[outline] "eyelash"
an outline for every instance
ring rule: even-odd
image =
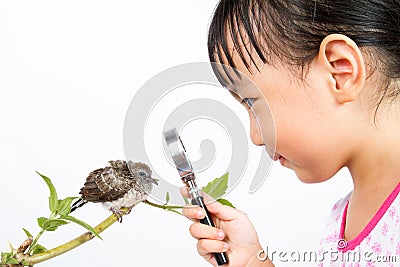
[[[254,98],[243,98],[241,102],[242,105],[244,103],[247,107],[251,109],[253,104],[256,99]]]

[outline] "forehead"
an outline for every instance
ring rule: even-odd
[[[219,3],[216,9],[210,26],[208,44],[209,55],[212,62],[216,62],[228,65],[234,68],[238,69],[244,73],[249,74],[256,72],[260,63],[266,62],[264,42],[267,31],[264,24],[263,9],[261,4],[256,1],[239,1],[224,0]]]
[[[255,73],[259,71],[259,65],[262,65],[263,61],[257,57],[253,47],[247,35],[240,36],[240,40],[236,40],[233,38],[239,34],[232,34],[229,29],[225,33],[224,40],[217,44],[213,52],[215,55],[215,62],[229,66],[234,69],[238,70],[247,76],[251,76]]]
[[[235,96],[241,97],[244,93],[249,94],[247,93],[258,91],[255,83],[256,77],[260,74],[257,70],[255,65],[248,66],[251,68],[246,67],[241,58],[237,49],[233,45],[232,41],[229,41],[229,49],[230,57],[234,63],[234,67],[226,64],[227,60],[225,54],[221,54],[217,62],[211,63],[213,68],[214,72],[222,86],[230,91]]]
[[[255,40],[251,40],[246,31],[239,24],[231,22],[224,22],[223,31],[216,34],[214,32],[214,38],[211,38],[209,45],[209,52],[211,61],[216,63],[216,66],[213,66],[215,74],[223,86],[229,88],[234,92],[238,92],[237,88],[239,84],[243,87],[243,83],[247,83],[248,79],[255,80],[255,76],[260,73],[260,70],[266,62],[264,58],[261,58],[254,44]]]

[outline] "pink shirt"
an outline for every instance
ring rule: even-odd
[[[317,266],[323,267],[332,266],[361,267],[361,266],[376,267],[380,266],[391,267],[400,266],[400,185],[399,183],[382,205],[375,215],[358,236],[351,240],[344,240],[344,232],[348,205],[351,193],[336,203],[333,208],[329,218],[325,233],[320,243],[320,249],[318,253],[319,264]]]

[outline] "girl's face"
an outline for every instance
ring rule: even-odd
[[[349,126],[344,112],[345,108],[338,108],[327,86],[329,81],[325,79],[321,72],[322,70],[317,61],[311,63],[309,70],[305,79],[301,78],[287,67],[280,65],[273,66],[268,64],[262,64],[258,66],[261,71],[252,71],[253,75],[246,69],[238,56],[233,55],[237,68],[251,79],[259,89],[258,94],[251,90],[242,89],[238,92],[249,113],[251,138],[254,144],[266,147],[267,151],[274,160],[279,160],[282,165],[293,170],[301,181],[308,183],[322,182],[330,178],[347,163],[346,159],[351,152],[351,147],[350,143],[352,138],[347,130]],[[271,117],[266,113],[270,108],[275,126],[275,132],[271,130],[273,124]],[[276,141],[275,153],[270,153]],[[269,108],[265,107],[267,101]]]

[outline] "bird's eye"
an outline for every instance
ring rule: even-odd
[[[145,172],[141,171],[139,173],[140,176],[145,176],[147,174]]]

